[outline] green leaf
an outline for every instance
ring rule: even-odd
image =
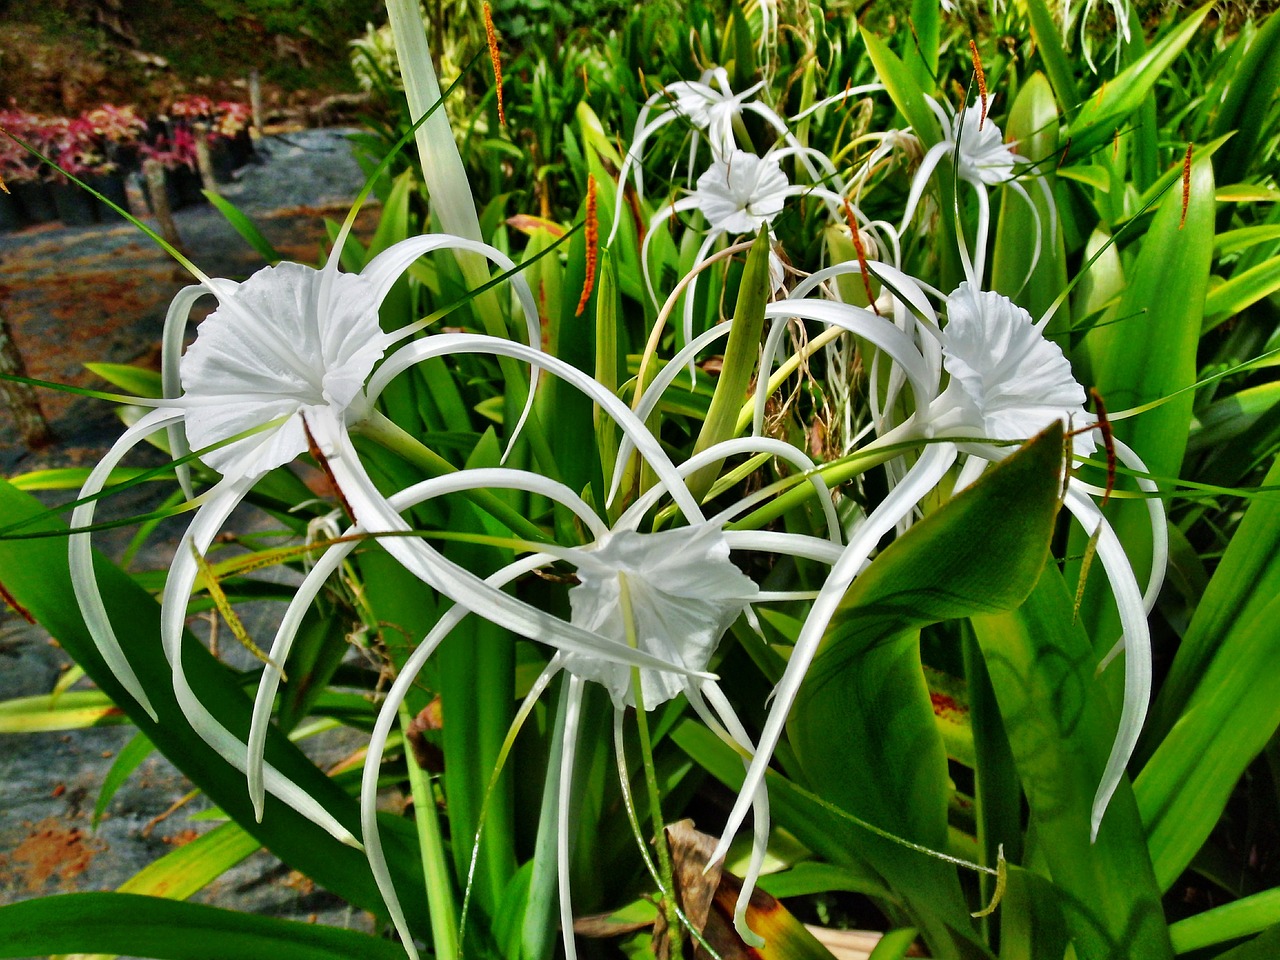
[[[252,248],[269,264],[275,264],[283,259],[272,243],[264,236],[250,218],[224,197],[214,191],[201,191],[209,201]]]
[[[991,289],[1004,293],[1026,308],[1034,318],[1043,316],[1067,283],[1064,251],[1057,218],[1039,185],[1028,178],[1025,187],[1036,212],[1010,187],[1003,188],[991,267],[992,274]],[[1019,153],[1035,162],[1054,157],[1058,149],[1058,112],[1049,83],[1044,74],[1036,72],[1025,81],[1009,113],[1005,134],[1018,144]],[[1050,333],[1070,324],[1070,316],[1059,312]],[[1050,161],[1038,167],[1051,189],[1053,184]],[[1033,269],[1031,260],[1036,244],[1031,238],[1040,233],[1039,258]]]
[[[156,960],[296,960],[403,960],[403,949],[396,944],[346,930],[241,913],[213,907],[133,894],[111,893],[76,893],[24,901],[0,908],[0,928],[7,932],[0,940],[0,958],[19,958],[56,953],[108,953],[150,957]]]
[[[882,40],[866,30],[860,29],[859,33],[864,42],[877,74],[894,103],[910,125],[926,149],[941,140],[942,132],[936,117],[925,103],[925,93],[916,79],[903,63]]]
[[[1213,662],[1229,642],[1236,647],[1239,642],[1231,639],[1238,629],[1257,622],[1263,608],[1280,594],[1280,499],[1270,495],[1254,498],[1223,556],[1184,635],[1175,658],[1148,719],[1146,732],[1137,752],[1139,759],[1151,755],[1156,745],[1162,742],[1185,710]],[[1280,484],[1280,458],[1276,458],[1263,482],[1264,487]]]
[[[1231,183],[1245,179],[1259,154],[1258,143],[1267,127],[1266,120],[1274,97],[1266,94],[1280,88],[1280,18],[1272,16],[1266,18],[1254,37],[1242,61],[1230,74],[1226,89],[1210,132],[1215,137],[1236,130],[1236,135],[1226,148],[1220,161],[1219,176],[1226,182]]]
[[[118,789],[141,763],[148,756],[154,751],[154,746],[144,734],[139,732],[118,752],[103,781],[95,805],[92,822],[95,829]]]
[[[1145,102],[1154,86],[1195,35],[1213,5],[1207,4],[1186,18],[1164,37],[1152,45],[1146,53],[1111,80],[1101,86],[1097,93],[1084,104],[1078,115],[1071,120],[1069,130],[1072,150],[1077,156],[1112,141],[1115,133]]]
[[[1057,512],[1063,445],[1061,424],[1056,424],[897,539],[853,582],[807,674],[788,724],[789,741],[814,790],[830,802],[901,837],[940,851],[948,845],[946,804],[950,791],[946,760],[919,660],[917,630],[927,624],[1016,606],[1032,588],[1046,559]],[[866,839],[861,852],[912,907],[911,922],[919,925],[933,949],[961,949],[939,922],[960,931],[970,924],[953,868],[938,861],[903,857],[900,847],[875,837]],[[887,775],[868,776],[868,771],[892,771]]]
[[[1030,866],[1041,858],[1054,885],[1079,960],[1121,957],[1161,958],[1173,955],[1132,790],[1123,780],[1110,803],[1095,844],[1090,841],[1092,805],[1114,736],[1115,719],[1103,687],[1094,677],[1095,656],[1087,637],[1072,615],[1073,600],[1059,571],[1049,566],[1023,606],[1014,612],[972,618],[973,624],[1031,813],[1035,849],[1024,860]]]
[[[1080,104],[1082,99],[1074,79],[1075,68],[1063,45],[1058,25],[1044,0],[1026,0],[1032,37],[1051,83],[1058,102],[1065,113],[1073,113]]]
[[[128,716],[103,693],[97,690],[76,690],[59,694],[29,696],[0,702],[0,733],[30,733],[81,729],[90,727],[128,723]]]
[[[1280,598],[1271,593],[1270,602],[1233,623],[1175,725],[1152,755],[1136,781],[1135,788],[1148,834],[1151,856],[1161,888],[1166,890],[1185,869],[1217,823],[1240,776],[1280,726],[1280,674],[1273,667],[1280,655],[1280,631],[1275,630],[1280,611]]]
[[[770,238],[768,230],[762,230],[751,247],[738,289],[738,296],[723,363],[710,406],[693,450],[697,454],[736,434],[737,419],[757,364],[766,305],[771,287],[769,274]],[[701,499],[718,476],[723,460],[702,468],[688,478],[688,487],[694,497]]]
[[[1211,329],[1248,307],[1280,290],[1280,255],[1246,270],[1207,292],[1204,303],[1204,330]]]
[[[159,372],[132,365],[124,364],[91,362],[83,364],[87,370],[114,385],[136,396],[145,397],[163,397],[162,377]]]
[[[1280,924],[1280,887],[1261,892],[1187,918],[1171,925],[1170,934],[1176,953],[1185,953],[1263,931]]]
[[[1207,159],[1197,159],[1192,165],[1189,200],[1184,223],[1181,191],[1172,190],[1164,197],[1144,237],[1116,312],[1118,321],[1091,329],[1084,339],[1095,386],[1111,413],[1171,395],[1194,383],[1211,257],[1215,210],[1212,167]],[[1179,475],[1192,420],[1193,395],[1189,391],[1150,411],[1115,424],[1115,435],[1135,451],[1153,475],[1168,477]],[[1132,500],[1112,503],[1106,512],[1142,584],[1152,563],[1152,531],[1146,503]],[[1079,613],[1096,644],[1110,646],[1120,635],[1118,624],[1104,578],[1093,577]],[[1068,551],[1071,556],[1081,556],[1087,535],[1076,527]]]

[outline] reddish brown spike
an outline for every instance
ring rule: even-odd
[[[17,600],[2,582],[0,582],[0,599],[29,623],[34,625],[37,622],[30,612],[22,605]]]
[[[1189,142],[1187,147],[1183,164],[1182,185],[1183,190],[1182,201],[1182,208],[1179,231],[1185,226],[1189,206],[1190,196],[1191,173],[1193,152],[1193,143]]]
[[[1113,134],[1113,160],[1117,159],[1118,157],[1120,145],[1120,130],[1118,127]]]
[[[1058,161],[1058,166],[1060,167],[1065,166],[1066,162],[1072,142],[1071,137],[1068,137],[1064,145]]]
[[[850,203],[846,197],[843,201],[844,209],[858,261],[865,292],[871,309],[876,315],[881,316],[871,287],[869,272],[863,242],[861,238],[856,216]]]
[[[985,74],[976,42],[971,39],[969,43],[972,61],[980,94],[981,110],[980,114],[979,131],[985,122],[988,111],[988,93]]]
[[[355,522],[355,514],[340,487],[329,463],[316,441],[305,416],[302,419],[309,452],[325,474],[344,512],[351,521]]]
[[[483,15],[489,52],[494,73],[498,115],[500,125],[506,125],[503,95],[503,79],[497,34],[494,26],[490,4],[486,1],[483,6]]]
[[[574,315],[581,316],[587,305],[594,286],[598,254],[598,226],[596,184],[594,175],[588,174],[585,227],[586,251],[586,267],[583,290]]]
[[[1102,397],[1096,389],[1090,388],[1089,392],[1094,404],[1098,419],[1097,427],[1102,434],[1107,462],[1107,478],[1102,503],[1103,507],[1107,503],[1115,486],[1117,467],[1117,461],[1115,444],[1113,432]]]

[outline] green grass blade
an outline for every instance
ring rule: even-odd
[[[282,960],[402,960],[404,953],[398,945],[346,930],[233,912],[213,907],[133,894],[109,893],[76,893],[24,901],[0,908],[0,928],[7,932],[0,942],[0,958],[20,958],[53,953],[105,952],[151,957],[160,960]]]
[[[261,232],[251,219],[227,199],[214,191],[202,191],[203,194],[250,246],[269,264],[276,264],[283,259],[272,243]]]

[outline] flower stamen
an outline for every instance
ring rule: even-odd
[[[503,78],[497,36],[493,21],[490,4],[486,1],[483,6],[483,15],[488,49],[494,74],[498,116],[500,125],[506,125],[503,95]]]
[[[871,287],[864,245],[862,240],[854,211],[846,197],[843,202],[846,218],[851,231],[851,235],[860,269],[860,273],[870,308],[877,316],[881,316]]]
[[[594,287],[598,254],[598,222],[596,184],[594,175],[588,174],[585,219],[586,263],[584,285],[575,313],[575,317],[583,315]]]
[[[1182,211],[1179,226],[1180,231],[1185,225],[1189,206],[1192,158],[1193,154],[1193,142],[1188,142],[1183,164],[1182,183]]]
[[[981,107],[978,129],[981,130],[988,113],[988,94],[985,74],[978,49],[975,41],[971,39],[969,43],[973,65],[979,90]]]

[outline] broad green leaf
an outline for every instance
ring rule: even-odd
[[[877,74],[895,105],[910,125],[926,149],[939,141],[942,135],[937,119],[925,102],[925,93],[916,79],[892,50],[878,37],[866,30],[859,29],[859,33],[864,42]]]
[[[1260,300],[1273,294],[1280,289],[1280,255],[1253,267],[1219,285],[1208,292],[1204,302],[1204,329],[1211,329]]]
[[[1016,606],[1033,586],[1046,559],[1057,510],[1062,453],[1062,427],[1055,425],[897,539],[853,582],[809,670],[788,724],[789,741],[814,790],[828,801],[899,836],[937,850],[948,844],[946,806],[949,789],[945,756],[919,660],[916,630],[927,624]],[[912,907],[912,917],[934,949],[962,949],[938,923],[962,930],[970,924],[953,869],[934,860],[904,859],[900,848],[876,837],[867,839],[862,852]],[[868,770],[892,771],[892,775],[867,778]]]
[[[95,829],[118,789],[155,748],[143,733],[139,732],[118,752],[104,779],[95,804],[92,823]]]
[[[93,952],[144,956],[162,960],[331,960],[403,960],[404,952],[397,944],[346,930],[236,912],[214,907],[134,894],[108,893],[75,893],[23,901],[0,908],[0,958],[20,958],[57,953]]]
[[[1088,639],[1072,615],[1072,599],[1060,574],[1050,566],[1021,609],[1008,613],[973,617],[973,624],[1030,808],[1036,848],[1056,889],[1077,958],[1141,957],[1155,959],[1172,955],[1157,889],[1134,799],[1127,782],[1122,782],[1112,798],[1095,844],[1090,841],[1092,805],[1115,732],[1114,715],[1103,687],[1094,676],[1096,659]]]
[[[1040,188],[1042,176],[1025,177],[1023,186],[1035,210],[1012,187],[1003,187],[991,266],[991,289],[1004,293],[1029,311],[1033,317],[1043,317],[1066,283],[1065,255],[1057,215]],[[1054,157],[1058,150],[1058,110],[1048,81],[1043,73],[1032,74],[1024,83],[1010,110],[1005,135],[1018,144],[1018,152],[1034,162]],[[1043,175],[1043,180],[1052,190],[1052,161],[1043,163],[1033,171]],[[1060,310],[1053,322],[1050,333],[1070,326],[1070,316]],[[1039,232],[1039,258],[1032,270],[1032,257],[1038,244],[1031,239]]]
[[[911,30],[902,32],[904,48],[902,59],[919,88],[928,95],[934,92],[939,65],[939,50],[941,15],[941,4],[936,0],[913,0],[910,18]]]
[[[1125,271],[1128,281],[1116,310],[1117,321],[1091,329],[1084,340],[1094,384],[1111,413],[1171,395],[1195,382],[1197,357],[1210,264],[1215,207],[1212,168],[1206,159],[1193,162],[1188,205],[1184,223],[1181,191],[1170,191],[1161,202],[1132,267]],[[1190,429],[1193,399],[1189,391],[1150,411],[1115,424],[1115,435],[1136,451],[1153,475],[1167,477],[1179,475]],[[1108,506],[1107,514],[1130,559],[1141,584],[1151,566],[1152,534],[1146,503],[1129,501]],[[1097,644],[1110,647],[1120,635],[1104,577],[1093,576],[1080,615]],[[1076,527],[1068,553],[1081,556],[1087,535]]]
[[[1058,102],[1064,113],[1073,114],[1082,101],[1075,79],[1075,62],[1068,56],[1061,39],[1060,28],[1045,0],[1026,0],[1032,37],[1051,83]]]
[[[121,706],[142,732],[224,811],[285,862],[361,908],[379,912],[383,905],[363,854],[338,840],[270,795],[263,820],[256,822],[242,774],[223,760],[194,732],[172,694],[172,673],[161,648],[158,605],[141,587],[102,557],[96,558],[95,570],[109,616],[129,641],[130,661],[158,713],[160,722],[153,721],[129,696],[102,659],[86,629],[72,591],[65,539],[0,540],[0,579],[12,597],[36,618],[114,702]],[[247,738],[251,705],[236,677],[190,636],[183,647],[191,687],[212,713],[236,735]],[[267,761],[322,803],[349,829],[358,830],[357,803],[273,728],[267,744]],[[404,897],[422,889],[414,838],[398,821],[388,821],[384,829],[396,831],[396,842],[388,844],[389,862]],[[45,513],[41,503],[0,482],[0,522],[6,523]],[[110,946],[58,946],[42,952],[104,951]],[[44,519],[34,528],[57,529],[56,521]]]
[[[1257,623],[1264,607],[1280,594],[1280,499],[1273,494],[1256,497],[1250,504],[1214,574],[1181,641],[1173,663],[1148,718],[1145,732],[1137,753],[1139,759],[1149,757],[1165,739],[1187,707],[1206,674],[1228,642],[1240,650],[1239,641],[1232,639],[1238,628]],[[1263,481],[1264,486],[1280,485],[1280,458],[1276,459]]]

